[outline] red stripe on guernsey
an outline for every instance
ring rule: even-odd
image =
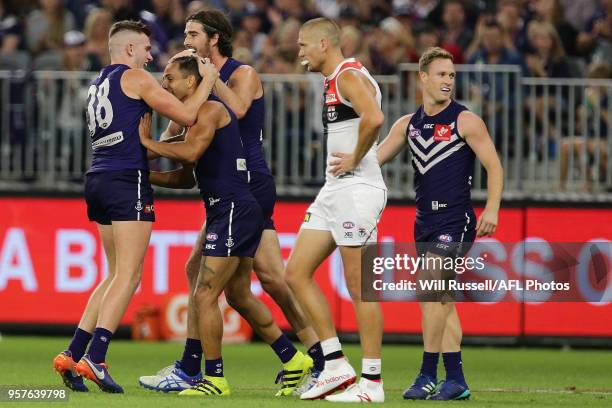
[[[340,74],[348,69],[353,69],[360,70],[364,67],[360,62],[356,61],[345,61],[340,67],[337,71],[332,78],[325,80],[324,88],[326,97],[325,102],[326,105],[337,105],[342,103],[338,94],[337,85],[337,79]]]

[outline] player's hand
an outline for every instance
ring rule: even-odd
[[[215,82],[219,77],[219,73],[217,69],[214,64],[212,64],[208,58],[203,58],[205,59],[198,58],[198,69],[200,74],[203,78],[208,80],[210,78],[212,81],[213,77]]]
[[[355,162],[353,154],[341,153],[332,153],[331,156],[336,158],[330,161],[330,168],[329,172],[335,177],[339,177],[346,173],[351,172],[358,166]]]
[[[186,49],[174,55],[170,58],[169,62],[172,62],[177,59],[183,57],[198,57],[196,51],[193,49]]]
[[[146,140],[151,140],[151,129],[152,117],[151,113],[147,112],[143,116],[140,120],[139,129],[140,142],[144,145]]]
[[[493,234],[496,230],[497,225],[498,221],[498,212],[496,211],[485,208],[485,209],[477,221],[476,230],[478,237],[485,236],[489,236]]]

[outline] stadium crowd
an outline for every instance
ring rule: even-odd
[[[182,49],[183,23],[187,16],[201,9],[218,8],[226,12],[233,22],[235,31],[233,41],[236,58],[254,65],[261,73],[295,73],[304,71],[297,61],[297,34],[302,22],[316,16],[336,18],[342,28],[342,47],[345,55],[358,57],[374,74],[394,74],[400,62],[416,62],[427,46],[440,45],[454,55],[456,63],[518,64],[527,76],[544,77],[582,77],[588,74],[590,64],[609,63],[612,59],[612,0],[361,0],[128,0],[1,0],[0,5],[0,69],[16,69],[97,70],[108,63],[107,35],[112,22],[124,19],[141,19],[153,30],[155,62],[149,69],[160,70],[173,53]]]

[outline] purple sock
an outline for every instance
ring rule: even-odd
[[[320,342],[318,342],[308,349],[308,355],[313,359],[314,363],[314,369],[319,371],[323,371],[325,364],[325,359],[322,348]]]
[[[443,357],[443,360],[446,372],[446,380],[453,380],[462,385],[467,386],[462,369],[462,363],[461,352],[450,352],[448,353],[442,353]]]
[[[107,352],[113,333],[106,329],[99,327],[97,327],[94,332],[93,337],[88,353],[92,362],[98,364],[104,362],[106,357]]]
[[[84,354],[88,344],[92,337],[92,334],[77,327],[73,337],[67,349],[72,353],[72,359],[76,362],[78,362]]]
[[[297,353],[297,349],[293,345],[286,335],[282,334],[279,338],[272,343],[271,346],[274,351],[280,359],[282,363],[286,363],[291,360],[291,359]]]
[[[222,377],[224,376],[223,369],[223,360],[224,359],[220,358],[219,359],[209,360],[205,360],[205,375],[207,376]]]
[[[180,364],[181,369],[189,376],[194,376],[198,374],[201,370],[201,366],[203,351],[201,343],[199,339],[186,338],[186,341],[184,350]]]
[[[437,369],[439,358],[439,353],[424,352],[423,355],[421,368],[420,373],[424,375],[428,376],[434,379],[437,379]]]

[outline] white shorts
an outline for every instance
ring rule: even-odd
[[[308,229],[330,231],[335,242],[339,246],[360,246],[377,241],[377,225],[386,204],[387,190],[364,184],[354,184],[339,189],[329,190],[324,186],[308,209],[301,229]]]

